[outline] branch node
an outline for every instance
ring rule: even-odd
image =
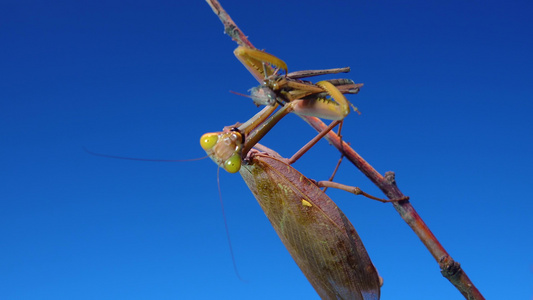
[[[449,256],[445,256],[440,259],[439,264],[441,268],[441,273],[444,277],[449,278],[459,276],[462,271],[460,263],[459,263],[454,260]]]
[[[396,186],[395,173],[393,171],[389,171],[385,173],[385,180],[389,185]]]
[[[239,30],[238,29],[235,25],[231,24],[225,27],[225,33],[229,36],[234,40],[237,41],[238,39],[239,33],[238,35]]]

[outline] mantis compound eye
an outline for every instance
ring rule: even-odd
[[[241,166],[241,158],[239,154],[234,154],[234,155],[224,162],[224,168],[227,172],[231,173],[235,173],[239,171]]]
[[[216,133],[207,133],[203,135],[202,136],[200,140],[200,144],[203,149],[207,151],[215,146],[218,140],[218,134]]]

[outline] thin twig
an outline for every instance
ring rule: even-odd
[[[453,260],[420,217],[408,200],[396,201],[391,203],[404,220],[412,229],[437,261],[441,269],[441,273],[463,294],[466,299],[471,299],[480,300],[484,298],[462,269],[459,263]],[[387,172],[384,177],[379,173],[369,164],[335,133],[330,131],[325,138],[331,143],[377,186],[378,186],[389,199],[402,199],[405,197],[396,185],[393,172]],[[206,0],[220,19],[224,26],[226,32],[238,45],[255,48],[246,37],[216,0]],[[323,131],[327,126],[317,118],[313,117],[302,116],[303,119],[319,132]]]
[[[328,181],[333,182],[335,176],[341,164],[344,157],[345,156],[341,154],[341,155],[336,165],[332,174],[329,178]],[[324,187],[323,190],[325,192],[327,191],[328,187]]]
[[[356,195],[362,195],[370,199],[378,201],[384,203],[386,203],[398,201],[405,201],[409,199],[409,197],[405,197],[401,199],[389,199],[389,200],[376,197],[369,194],[361,190],[359,187],[345,185],[329,180],[327,181],[320,181],[316,182],[317,186],[322,187],[329,187],[338,189],[343,190],[347,192],[352,193]]]

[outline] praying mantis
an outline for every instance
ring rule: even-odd
[[[245,123],[227,127],[222,132],[206,133],[200,139],[200,144],[212,160],[220,167],[231,173],[239,172],[254,195],[284,244],[299,267],[320,296],[324,299],[359,299],[364,300],[379,299],[381,280],[364,247],[354,227],[333,201],[316,184],[289,165],[302,154],[299,150],[296,157],[289,160],[283,158],[270,149],[260,145],[261,151],[252,149],[283,117],[292,112],[303,115],[317,116],[335,121],[301,151],[304,152],[336,125],[349,113],[349,104],[343,95],[361,87],[346,79],[319,82],[315,85],[311,83],[296,81],[290,74],[285,77],[277,75],[279,67],[271,67],[277,65],[286,71],[285,63],[272,55],[253,49],[240,47],[235,50],[236,55],[258,80],[264,80],[260,87],[252,89],[252,97],[257,104],[267,106]],[[301,75],[330,74],[332,70],[296,72]],[[330,96],[333,100],[326,99],[323,95]],[[284,105],[274,113],[279,104]],[[364,193],[360,194],[377,199]]]
[[[222,132],[204,134],[200,140],[201,146],[215,163],[232,173],[239,172],[254,195],[284,244],[295,261],[316,291],[324,299],[358,299],[362,300],[379,299],[381,280],[364,247],[362,242],[353,226],[336,204],[320,189],[316,182],[309,179],[290,166],[291,160],[284,159],[272,150],[262,146],[258,146],[262,151],[251,149],[283,116],[290,112],[291,105],[287,105],[270,117],[271,107],[267,107],[239,127],[228,127]],[[321,133],[313,141],[318,140],[325,133]],[[325,132],[340,122],[336,121]],[[313,146],[309,143],[306,148]]]

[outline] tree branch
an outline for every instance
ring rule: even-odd
[[[438,263],[441,269],[442,275],[448,279],[463,295],[467,299],[485,299],[462,269],[459,263],[454,261],[427,226],[411,204],[409,200],[405,200],[391,203],[405,221],[417,235]],[[387,172],[384,177],[379,173],[334,132],[329,132],[325,138],[334,146],[366,176],[390,199],[398,199],[405,197],[396,184],[394,172]],[[322,130],[327,127],[322,121],[314,117],[304,117],[302,118],[318,131]]]

